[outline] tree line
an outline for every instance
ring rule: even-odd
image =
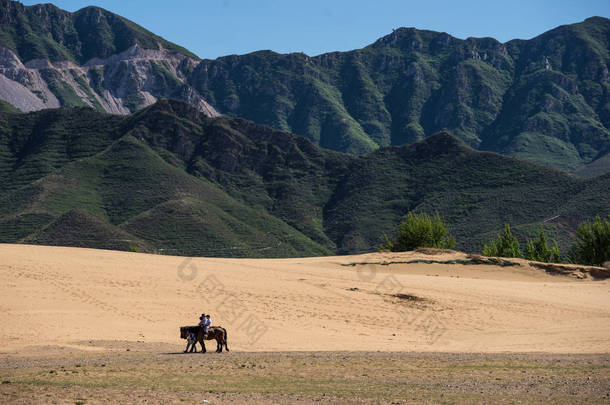
[[[481,252],[486,256],[521,258],[535,261],[560,263],[565,262],[600,266],[605,262],[610,260],[610,214],[606,219],[596,215],[595,220],[588,220],[580,223],[576,231],[572,245],[566,252],[562,253],[556,241],[549,241],[544,231],[540,230],[535,238],[526,240],[523,246],[511,231],[510,223],[505,224],[504,231],[497,235],[496,239],[484,244]],[[426,213],[409,212],[398,226],[393,236],[384,235],[384,241],[380,247],[381,250],[400,251],[410,251],[421,247],[442,248],[449,249],[455,246],[456,240],[450,233],[450,228],[442,217],[437,213],[432,216]]]

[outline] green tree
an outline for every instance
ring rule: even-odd
[[[598,215],[593,222],[587,221],[580,224],[576,232],[576,238],[569,254],[569,259],[571,262],[588,265],[601,265],[606,261],[610,260],[610,214],[607,218],[602,220]]]
[[[547,241],[546,235],[544,231],[540,231],[538,237],[532,240],[528,239],[526,243],[525,252],[525,258],[531,260],[543,262],[561,262],[561,257],[558,245],[556,241],[553,241],[553,246],[549,248]]]
[[[420,247],[445,248],[452,248],[455,244],[455,239],[449,235],[449,227],[440,216],[437,212],[433,217],[425,213],[417,213],[409,212],[403,219],[399,225],[393,239],[385,235],[385,241],[380,248],[392,251],[406,251],[413,250]]]
[[[554,244],[552,248],[551,247],[552,253],[552,255],[551,262],[556,263],[560,263],[562,259],[561,260],[561,255],[559,247],[557,242],[555,241],[554,240]]]
[[[483,250],[483,255],[488,256],[522,258],[522,254],[519,242],[515,236],[511,232],[508,222],[505,226],[503,234],[498,234],[496,240],[484,245]]]

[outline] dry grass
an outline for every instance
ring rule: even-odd
[[[135,403],[201,403],[204,398],[212,403],[248,403],[252,402],[301,403],[489,403],[489,398],[494,398],[494,403],[607,403],[610,399],[610,355],[480,354],[329,352],[309,352],[190,354],[145,351],[92,353],[72,352],[59,357],[24,357],[12,356],[2,359],[0,394],[0,402],[8,404],[26,403],[89,404],[126,402]]]

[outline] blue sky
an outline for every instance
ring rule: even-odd
[[[559,25],[577,22],[594,15],[610,18],[610,0],[504,0],[471,1],[427,0],[309,0],[305,1],[285,0],[50,0],[56,6],[73,12],[90,4],[99,6],[130,19],[162,37],[185,47],[203,58],[213,58],[230,54],[241,54],[263,49],[270,49],[280,53],[301,52],[312,55],[333,51],[343,51],[363,47],[401,26],[443,31],[459,38],[490,36],[504,42],[513,38],[529,39]],[[28,6],[42,1],[21,1]]]

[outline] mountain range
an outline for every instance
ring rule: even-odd
[[[610,215],[610,116],[608,71],[610,20],[595,16],[582,23],[559,27],[535,38],[502,43],[490,38],[457,39],[445,33],[401,28],[361,49],[314,56],[264,51],[205,60],[126,19],[94,6],[71,13],[48,4],[27,7],[16,1],[0,0],[0,242],[77,246],[200,256],[281,257],[355,253],[375,250],[408,211],[439,213],[448,221],[460,249],[476,252],[508,222],[521,239],[543,229],[566,249],[579,222],[597,215]]]
[[[0,111],[0,242],[62,245],[146,251],[184,255],[278,257],[354,253],[377,249],[385,233],[391,233],[405,213],[412,211],[439,212],[449,222],[460,249],[476,251],[509,221],[519,236],[531,236],[543,228],[565,248],[577,224],[588,217],[610,214],[610,173],[587,180],[548,167],[489,152],[478,151],[444,131],[407,146],[381,148],[362,156],[325,150],[305,138],[233,117],[212,117],[181,101],[162,100],[129,116],[106,114],[86,107],[53,109],[22,114],[4,102]]]
[[[530,40],[514,40],[503,43],[491,38],[457,39],[445,33],[401,28],[363,48],[348,52],[333,52],[311,57],[304,54],[278,54],[268,50],[204,61],[182,47],[168,42],[125,18],[92,6],[70,13],[48,4],[27,7],[12,0],[0,0],[0,98],[25,111],[62,106],[89,106],[101,111],[123,114],[134,112],[164,97],[182,100],[211,116],[222,114],[235,116],[303,136],[328,149],[362,155],[382,147],[412,143],[439,131],[449,131],[475,149],[493,151],[575,172],[587,178],[610,171],[609,19],[594,16],[581,23],[558,27]]]

